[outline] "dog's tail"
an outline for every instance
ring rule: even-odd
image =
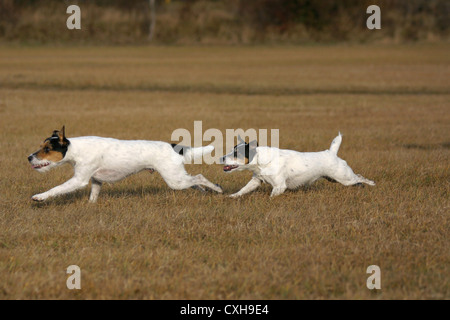
[[[338,136],[334,138],[329,149],[333,154],[337,155],[339,149],[342,141],[342,136],[340,132],[339,132]]]
[[[175,144],[171,144],[175,152],[176,152],[184,157],[184,163],[189,164],[193,162],[194,160],[199,158],[206,154],[210,153],[214,150],[214,146],[211,145],[203,147],[195,147],[193,148],[179,145]]]

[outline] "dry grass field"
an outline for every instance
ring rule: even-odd
[[[0,163],[0,299],[450,299],[449,193],[450,189],[450,45],[411,45],[404,46],[208,47],[0,47]],[[25,159],[53,131],[65,123],[67,136],[95,135],[129,139],[170,140],[172,131],[178,128],[193,130],[194,120],[203,120],[203,128],[280,129],[280,147],[302,151],[326,150],[339,130],[344,134],[339,154],[355,171],[377,182],[377,187],[346,187],[324,181],[271,199],[268,185],[238,200],[226,197],[248,183],[250,172],[225,174],[220,165],[188,165],[189,173],[200,173],[224,188],[226,194],[202,193],[195,190],[171,191],[159,175],[144,172],[103,188],[97,204],[88,204],[89,189],[41,203],[32,203],[31,197],[71,178],[72,169],[66,165],[44,175],[33,171]],[[372,291],[366,288],[366,267],[380,265],[382,289]],[[74,264],[81,268],[81,290],[68,290],[66,268]]]

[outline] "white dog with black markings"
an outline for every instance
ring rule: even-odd
[[[148,170],[152,173],[158,171],[169,187],[176,190],[185,189],[191,187],[197,187],[203,190],[202,185],[222,194],[222,188],[210,182],[202,175],[191,176],[185,171],[184,164],[189,163],[196,158],[212,152],[215,147],[209,146],[196,148],[184,147],[159,141],[133,140],[121,140],[91,136],[66,139],[64,126],[60,131],[55,130],[52,136],[44,141],[39,150],[29,156],[28,160],[32,168],[40,172],[45,172],[64,163],[70,163],[74,168],[74,176],[66,182],[43,193],[34,195],[32,199],[36,201],[43,201],[49,198],[69,193],[87,186],[91,180],[92,186],[89,201],[96,202],[103,182],[112,183],[123,179],[128,176],[143,170]]]
[[[351,185],[355,185],[363,183],[374,186],[374,182],[365,178],[359,174],[355,174],[345,161],[336,156],[343,138],[340,133],[333,141],[329,149],[321,152],[300,152],[269,147],[258,147],[256,140],[246,144],[239,136],[240,142],[234,147],[233,151],[221,158],[221,163],[225,165],[223,169],[226,172],[249,170],[253,172],[253,176],[249,183],[236,193],[229,196],[232,197],[239,197],[255,190],[264,182],[273,186],[271,196],[276,196],[284,193],[286,189],[295,189],[301,186],[308,185],[321,178],[340,183],[347,186]]]

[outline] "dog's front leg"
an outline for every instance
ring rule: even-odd
[[[280,195],[285,192],[285,190],[288,188],[284,185],[280,185],[282,186],[274,186],[271,193],[271,197],[274,197]]]
[[[236,198],[253,191],[258,188],[261,184],[261,180],[259,179],[260,178],[254,177],[248,182],[249,183],[245,186],[239,191],[238,192],[231,195],[228,197],[235,198]]]
[[[32,200],[37,201],[44,201],[48,199],[49,198],[68,193],[75,191],[84,187],[88,185],[89,179],[90,178],[84,179],[83,178],[78,176],[74,176],[74,177],[62,184],[49,190],[49,191],[39,194],[37,194],[32,197]]]
[[[90,195],[89,202],[94,203],[96,202],[102,185],[102,182],[99,181],[93,178],[91,180],[91,191]]]

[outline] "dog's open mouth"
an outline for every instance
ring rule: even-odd
[[[32,164],[32,168],[35,169],[39,169],[47,166],[51,164],[47,162],[48,163],[38,164]]]
[[[236,165],[227,165],[225,166],[224,166],[223,170],[226,172],[232,171],[232,170],[237,168],[240,166]]]

